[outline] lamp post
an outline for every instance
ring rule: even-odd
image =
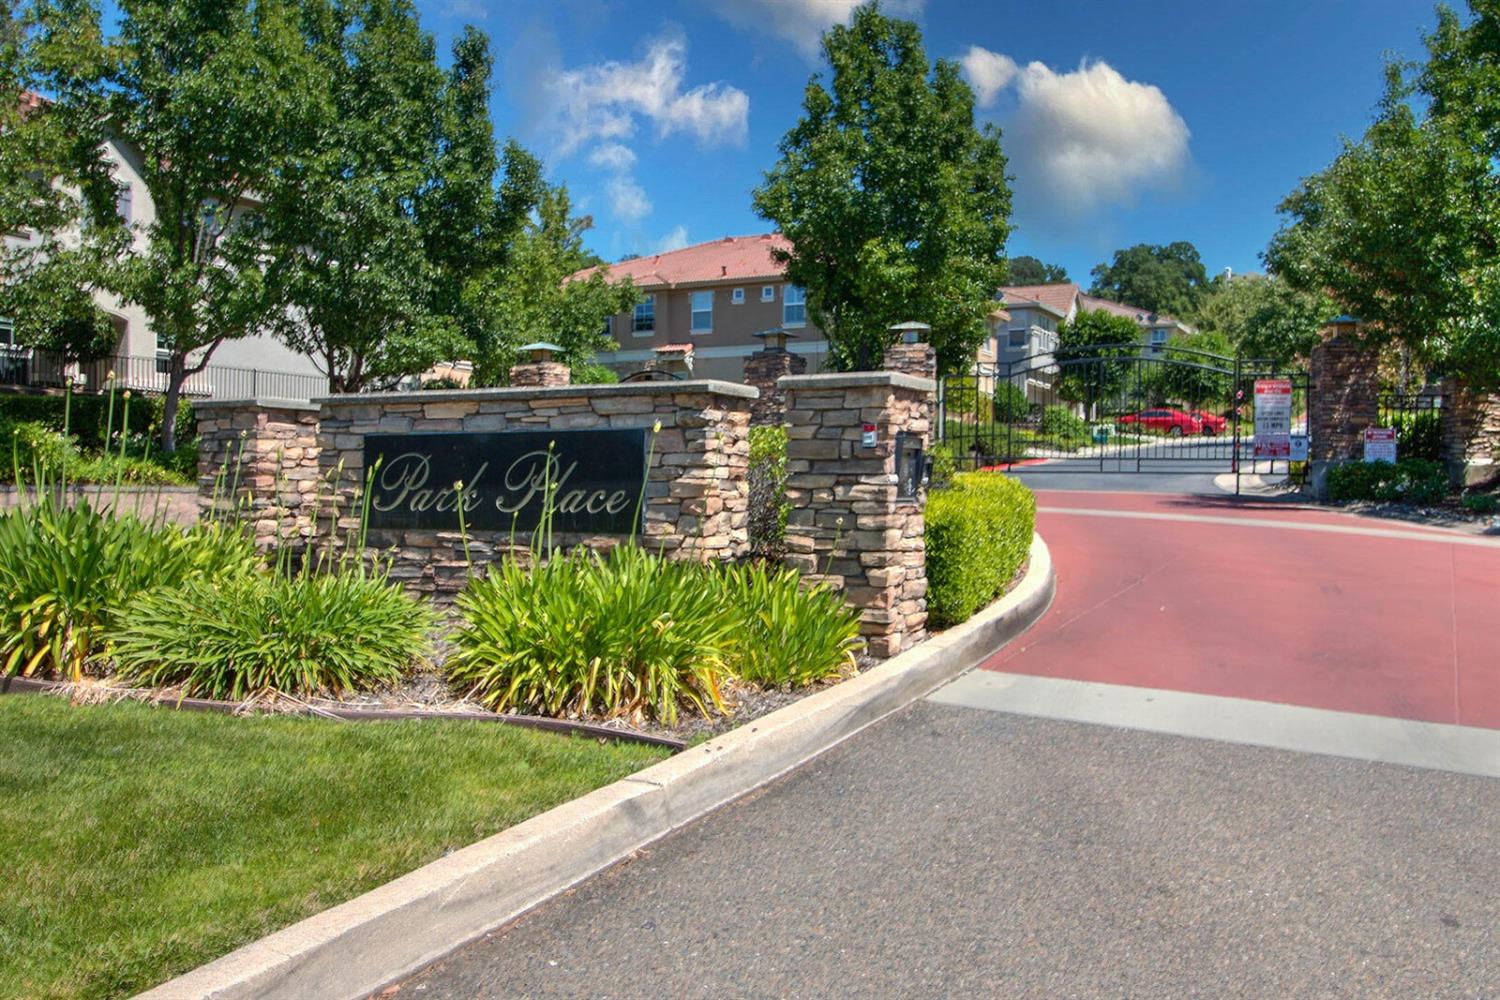
[[[752,336],[763,341],[765,352],[786,352],[789,340],[795,338],[797,335],[780,327],[774,327],[768,329],[755,332]]]
[[[927,341],[927,336],[931,331],[931,325],[915,321],[907,321],[893,325],[889,329],[892,333],[896,334],[899,341],[905,344],[914,344]]]

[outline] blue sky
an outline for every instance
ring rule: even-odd
[[[1416,57],[1435,16],[1429,0],[1266,0],[1254,3],[1126,2],[1099,0],[1066,3],[899,0],[886,9],[904,11],[921,23],[930,57],[960,58],[982,101],[980,115],[1001,125],[1018,195],[1010,251],[1064,264],[1077,281],[1120,246],[1187,239],[1198,245],[1208,269],[1260,270],[1258,255],[1277,226],[1275,204],[1300,178],[1328,163],[1342,136],[1361,133],[1380,94],[1382,56]],[[579,209],[594,216],[590,247],[608,259],[769,228],[751,209],[750,192],[776,158],[776,141],[798,118],[803,86],[821,64],[816,52],[818,28],[846,15],[854,0],[419,0],[424,21],[445,47],[463,23],[473,23],[490,35],[497,62],[493,115],[499,134],[516,136],[546,161],[551,181],[567,183]]]

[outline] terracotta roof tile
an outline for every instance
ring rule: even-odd
[[[781,278],[785,268],[771,257],[774,249],[790,249],[790,243],[777,232],[756,235],[724,238],[659,254],[641,257],[605,266],[606,272],[613,281],[629,276],[637,286],[645,289],[674,287],[683,285]],[[572,278],[585,278],[597,269],[591,268],[577,272]]]
[[[1005,304],[1013,305],[1028,303],[1038,304],[1061,316],[1067,316],[1071,311],[1075,300],[1081,293],[1078,285],[1072,282],[1047,284],[1003,287],[1001,291]]]

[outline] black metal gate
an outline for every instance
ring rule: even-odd
[[[1006,364],[979,364],[967,372],[939,380],[937,439],[961,469],[1025,469],[1028,473],[1177,472],[1289,471],[1288,456],[1257,459],[1253,445],[1255,382],[1264,379],[1284,379],[1291,383],[1292,435],[1305,435],[1309,400],[1307,373],[1252,359],[1227,357],[1174,346],[1107,344],[1042,353]]]

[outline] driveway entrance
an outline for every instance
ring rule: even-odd
[[[1415,720],[1500,729],[1500,540],[1273,504],[1248,504],[1224,498],[1046,490],[1038,493],[1038,529],[1050,546],[1058,577],[1057,599],[1046,617],[1023,638],[984,665],[991,670],[1226,696]]]

